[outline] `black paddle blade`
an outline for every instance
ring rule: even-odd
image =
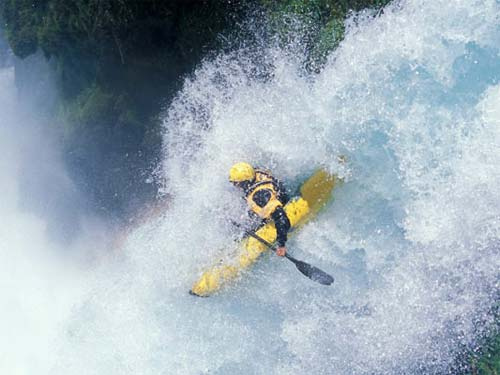
[[[323,271],[307,263],[294,259],[293,261],[299,271],[312,280],[319,283],[323,285],[330,285],[334,282],[334,278],[330,275]]]

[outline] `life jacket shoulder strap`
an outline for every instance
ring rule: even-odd
[[[256,189],[261,186],[264,185],[268,184],[272,186],[273,190],[276,190],[275,184],[270,180],[265,180],[263,181],[257,182],[252,185],[247,189],[246,194],[247,197],[255,191],[255,189]]]
[[[271,179],[273,178],[273,177],[269,170],[264,169],[260,168],[256,168],[255,171],[255,173],[258,173],[263,175]]]

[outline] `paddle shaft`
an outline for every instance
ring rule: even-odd
[[[276,252],[277,248],[276,246],[270,243],[259,236],[253,232],[245,230],[244,232],[248,235],[254,238],[265,245],[273,251]],[[285,257],[296,264],[297,260],[287,253],[285,253]]]
[[[312,266],[305,262],[296,259],[287,253],[285,253],[285,257],[289,260],[294,263],[297,269],[304,275],[310,279],[324,285],[330,285],[334,282],[334,278],[330,275],[316,267]],[[275,252],[277,250],[276,246],[270,243],[262,238],[252,231],[244,230],[247,235],[252,237],[258,241],[262,243]],[[241,229],[241,225],[233,221],[232,224]]]

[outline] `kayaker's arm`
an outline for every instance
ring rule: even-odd
[[[277,207],[271,216],[275,224],[277,232],[277,242],[279,247],[284,247],[287,240],[287,234],[290,228],[290,222],[283,207]]]

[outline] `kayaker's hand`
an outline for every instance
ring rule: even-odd
[[[285,256],[287,250],[286,247],[282,246],[283,247],[278,247],[276,250],[276,255],[281,256],[281,257]]]

